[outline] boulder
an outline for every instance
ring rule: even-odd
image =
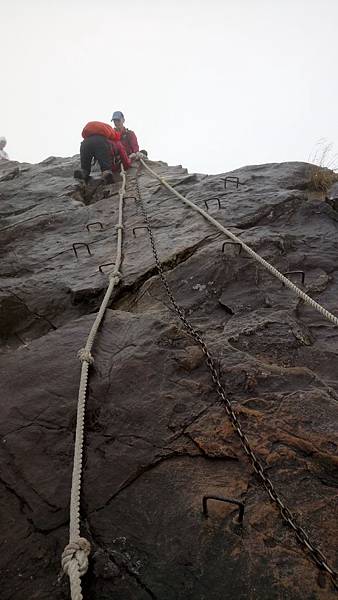
[[[122,280],[115,290],[93,348],[94,364],[90,369],[85,426],[85,444],[81,504],[81,532],[93,545],[88,571],[82,580],[84,599],[99,600],[332,600],[337,596],[328,577],[311,562],[261,485],[220,402],[201,349],[188,334],[172,306],[156,270],[151,245],[135,200],[135,169],[129,175],[124,211]],[[80,364],[76,353],[83,347],[108,284],[107,267],[100,273],[98,266],[115,261],[119,181],[108,187],[96,178],[87,189],[73,182],[72,174],[79,161],[75,158],[49,158],[38,165],[0,163],[1,258],[0,321],[0,360],[2,388],[0,493],[1,535],[0,582],[2,600],[65,600],[70,597],[68,578],[61,573],[60,558],[68,539],[69,509]],[[338,330],[233,244],[222,245],[226,238],[200,215],[192,211],[144,171],[138,179],[163,268],[174,297],[215,358],[219,376],[251,444],[280,495],[315,544],[337,571],[338,409]],[[305,292],[338,316],[337,238],[338,212],[325,201],[308,199],[306,163],[253,165],[219,175],[189,174],[184,168],[157,161],[148,163],[173,186],[217,219],[298,285],[303,271]],[[232,498],[244,504],[244,520],[240,523],[237,505],[209,499],[207,517],[201,508],[204,495]],[[239,186],[230,181],[224,186],[225,176],[239,177]]]

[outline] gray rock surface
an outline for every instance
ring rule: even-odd
[[[133,228],[143,224],[132,197],[125,203],[123,279],[115,292],[93,350],[95,364],[91,371],[87,409],[82,502],[82,532],[94,545],[89,570],[83,581],[85,600],[330,600],[337,597],[327,577],[320,574],[296,542],[258,482],[218,399],[201,352],[177,319],[158,277],[146,230]],[[0,585],[2,600],[64,600],[69,597],[68,580],[60,575],[60,557],[68,536],[69,503],[77,397],[80,369],[77,353],[83,346],[106,287],[108,277],[98,271],[98,265],[115,260],[118,184],[106,188],[95,181],[86,193],[71,180],[78,158],[50,158],[37,165],[6,163],[0,166],[1,257],[0,316],[2,385],[0,495],[1,534]],[[235,246],[226,245],[222,254],[223,236],[145,173],[139,180],[162,262],[176,298],[205,339],[217,361],[222,380],[250,440],[284,500],[337,570],[338,412],[337,329],[304,304]],[[188,174],[184,168],[159,162],[150,165],[182,193],[203,208],[206,198],[221,197],[222,209],[210,200],[209,212],[283,272],[304,270],[306,293],[338,315],[338,212],[327,202],[308,200],[306,163],[271,164],[245,167],[230,174],[240,176],[241,186],[224,189],[221,175]],[[243,527],[239,525],[237,511],[230,505],[210,501],[208,519],[202,515],[202,496],[216,494],[243,500],[245,507]],[[88,243],[91,254],[81,246],[76,259],[71,244]],[[133,195],[132,172],[128,194]]]

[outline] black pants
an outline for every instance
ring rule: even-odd
[[[112,151],[108,140],[104,136],[98,135],[93,135],[83,140],[80,147],[80,152],[81,168],[89,177],[91,170],[92,158],[98,161],[101,171],[112,171]]]

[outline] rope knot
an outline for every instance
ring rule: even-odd
[[[91,546],[89,541],[85,538],[79,537],[76,541],[70,542],[65,548],[62,554],[61,562],[63,570],[70,578],[72,572],[75,567],[78,571],[81,578],[87,571],[88,569],[88,557],[91,550]]]
[[[90,351],[85,348],[83,348],[78,352],[78,356],[81,362],[87,362],[88,364],[92,364],[94,363],[94,359]]]
[[[124,231],[122,230],[124,230],[124,226],[120,224],[116,224],[118,225],[115,225],[115,229],[118,230]]]
[[[109,280],[114,282],[115,285],[117,285],[120,281],[122,277],[121,273],[118,271],[112,271],[109,275]]]

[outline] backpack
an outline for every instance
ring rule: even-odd
[[[95,121],[91,122],[88,122],[84,128],[82,132],[82,137],[85,139],[93,135],[99,135],[103,136],[112,141],[119,140],[120,136],[119,132],[115,131],[111,126],[102,122]]]

